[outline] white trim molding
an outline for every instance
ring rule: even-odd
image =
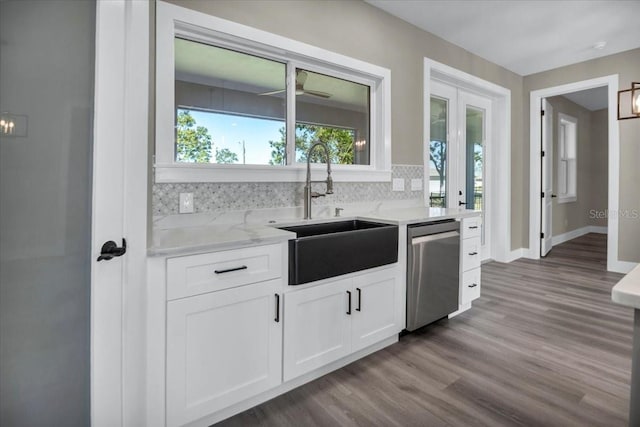
[[[511,258],[511,101],[511,90],[428,58],[424,58],[424,69],[423,128],[424,136],[423,145],[424,187],[425,206],[428,206],[429,151],[430,131],[430,111],[431,81],[439,81],[469,92],[491,98],[493,111],[492,118],[493,146],[487,150],[487,160],[491,165],[486,165],[487,180],[490,184],[487,188],[487,204],[490,217],[485,217],[485,221],[489,223],[491,235],[488,257],[499,262],[508,262]]]
[[[617,94],[619,83],[619,74],[615,74],[597,78],[531,91],[530,96],[530,185],[529,204],[530,208],[529,223],[529,258],[540,259],[540,243],[541,175],[540,155],[541,151],[541,119],[540,110],[541,100],[545,98],[604,86],[608,86],[608,212],[617,212],[619,207],[619,182],[620,152],[619,129],[616,115],[617,111]],[[607,270],[617,272],[628,272],[628,264],[618,259],[619,221],[616,215],[608,216]]]
[[[553,246],[566,242],[590,233],[607,234],[607,227],[591,226],[586,226],[560,234],[552,236],[552,242]]]

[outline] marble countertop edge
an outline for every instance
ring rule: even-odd
[[[638,265],[620,280],[612,289],[612,301],[616,303],[637,309],[640,309],[640,265]]]

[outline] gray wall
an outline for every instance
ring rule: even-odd
[[[591,112],[591,167],[590,171],[593,177],[599,177],[591,181],[591,203],[592,209],[603,211],[608,208],[608,108]],[[590,216],[589,225],[604,227],[608,226],[606,218],[597,216]]]
[[[510,89],[512,97],[512,171],[520,171],[523,167],[522,162],[523,154],[528,147],[523,147],[522,120],[522,77],[390,15],[362,1],[306,1],[182,0],[171,0],[172,3],[304,42],[391,69],[392,137],[392,164],[422,165],[423,117],[423,58],[428,57]],[[522,194],[523,176],[514,172],[512,180],[512,248],[523,247],[522,232],[524,213],[522,209],[524,198],[528,193]]]
[[[0,137],[0,426],[80,426],[89,424],[89,403],[90,235],[91,145],[95,12],[94,3],[89,1],[0,1],[0,110],[28,116],[27,137]]]
[[[607,124],[606,110],[601,114],[596,114],[562,96],[555,96],[547,99],[554,109],[553,122],[553,184],[554,194],[558,194],[558,168],[559,146],[558,142],[559,114],[564,113],[577,119],[577,201],[567,203],[559,203],[557,198],[553,199],[552,230],[554,236],[585,227],[591,225],[600,225],[590,214],[592,210],[603,212],[607,207],[607,170],[606,155],[604,159],[596,157],[602,154],[603,148],[606,153],[608,142],[606,134]],[[605,139],[596,137],[591,130],[595,127],[602,129],[604,120]]]
[[[618,248],[620,261],[640,262],[640,218],[633,218],[633,212],[640,212],[640,169],[638,165],[640,158],[640,119],[618,121],[620,136],[620,173],[619,210],[631,214],[627,217],[621,217],[619,221],[619,233]],[[629,51],[524,77],[524,90],[526,99],[528,100],[531,91],[570,83],[613,74],[619,74],[619,89],[631,88],[631,82],[638,80],[640,68],[640,48]],[[524,151],[523,156],[523,173],[525,178],[522,182],[522,192],[528,195],[529,178],[529,151]],[[524,134],[528,139],[529,131],[529,105],[527,101],[524,106]],[[525,208],[523,212],[528,215],[529,204],[527,197],[523,202]],[[528,236],[523,234],[522,241],[528,246]],[[528,233],[528,227],[526,223],[521,230]]]

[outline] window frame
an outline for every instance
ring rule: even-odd
[[[563,113],[558,113],[558,128],[557,183],[558,196],[557,199],[558,203],[568,203],[577,201],[577,180],[578,146],[578,134],[577,118],[571,116]],[[566,148],[567,144],[573,145],[574,156],[568,156]],[[567,192],[561,192],[561,180],[565,181]],[[571,131],[567,134],[567,129]],[[565,149],[563,154],[563,145]],[[563,170],[563,161],[565,167]]]
[[[332,175],[335,181],[391,181],[391,145],[390,70],[385,68],[260,30],[199,12],[158,1],[156,13],[156,41],[155,154],[154,158],[155,182],[161,183],[178,182],[304,182],[306,175],[306,164],[295,162],[295,90],[295,69],[300,68],[367,85],[370,89],[370,165],[332,165]],[[175,76],[174,43],[175,36],[286,63],[287,99],[286,119],[287,133],[287,166],[262,165],[180,163],[175,161]],[[317,179],[326,168],[321,164],[312,164],[311,169]]]

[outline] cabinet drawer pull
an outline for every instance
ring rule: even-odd
[[[472,229],[476,229],[479,227],[477,226],[470,226],[467,228]]]
[[[478,252],[473,251],[475,252],[471,252],[467,255],[473,256],[478,254]]]
[[[275,294],[276,304],[276,315],[274,320],[275,322],[279,322],[280,320],[280,298],[279,294]]]
[[[346,314],[351,315],[351,293],[350,291],[346,291],[348,295],[348,312],[347,310]]]
[[[469,288],[473,288],[477,286],[477,285],[478,284],[474,283],[470,285],[468,285]]]
[[[360,288],[356,288],[356,289],[358,293],[358,308],[357,306],[356,311],[361,311],[361,293],[362,293]]]
[[[233,268],[232,268],[221,270],[214,270],[214,273],[217,274],[222,274],[246,269],[249,268],[245,265],[242,266]]]

